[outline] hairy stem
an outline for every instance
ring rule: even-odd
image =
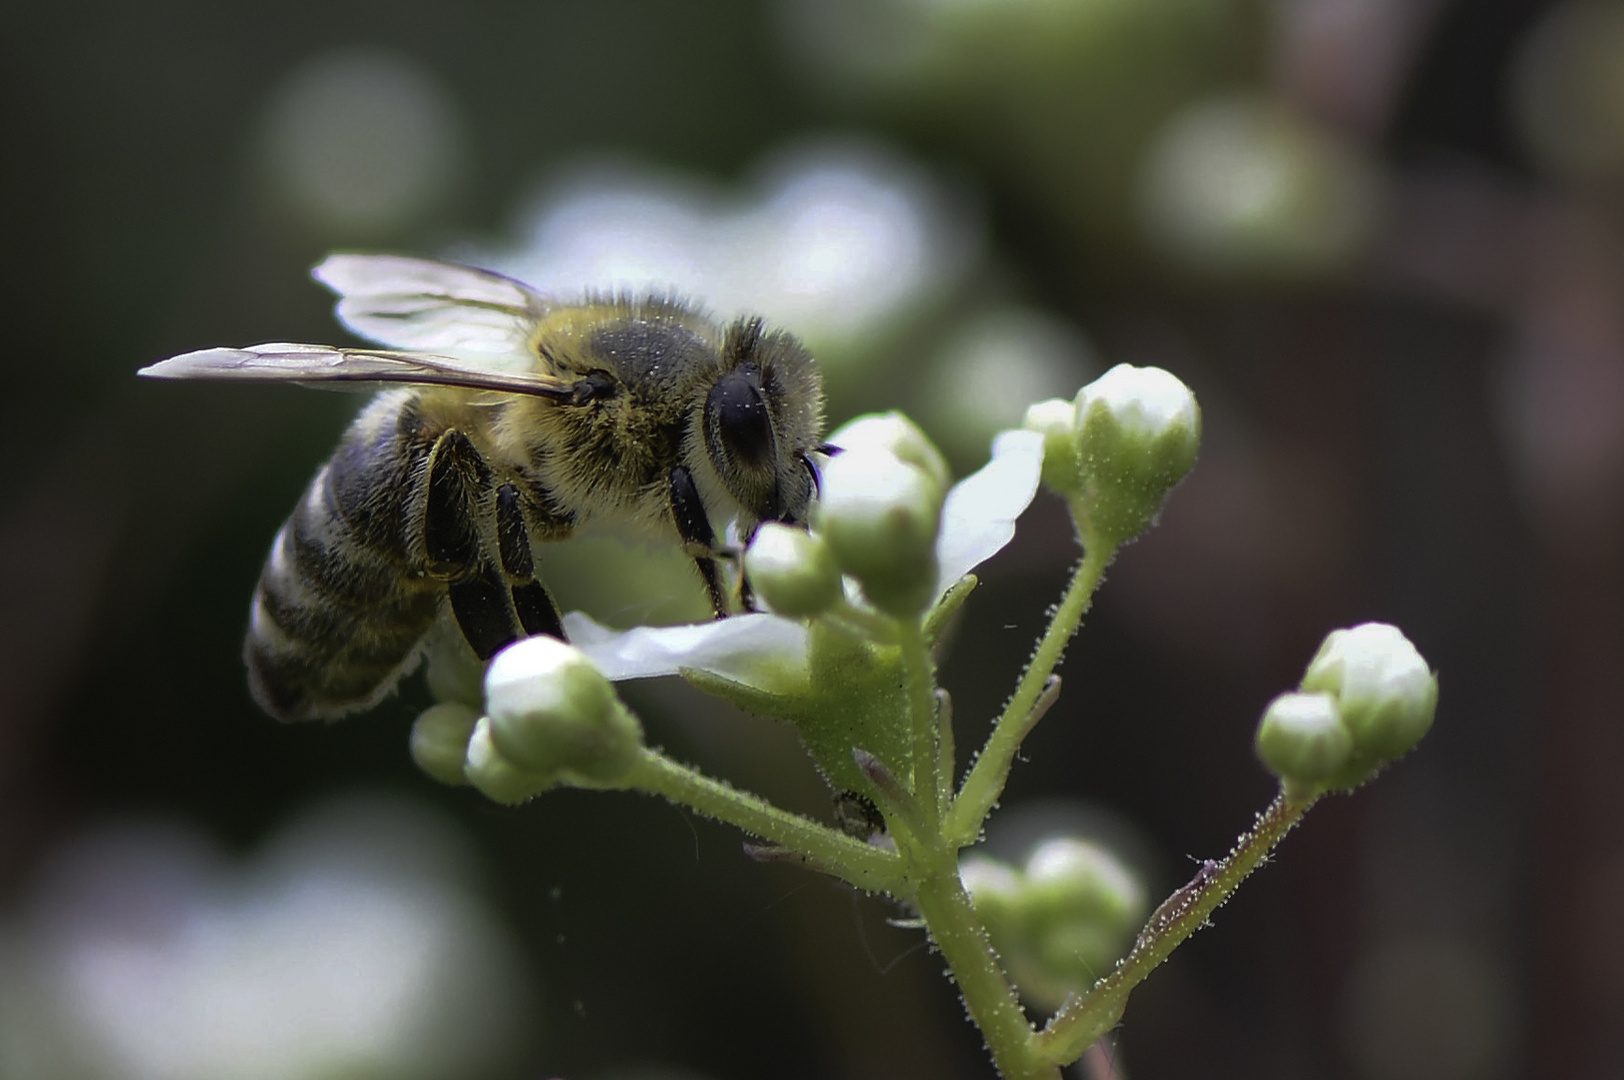
[[[1314,802],[1313,798],[1293,802],[1282,792],[1259,818],[1251,831],[1241,837],[1229,855],[1220,862],[1208,861],[1190,882],[1173,893],[1148,919],[1128,957],[1089,993],[1058,1013],[1038,1037],[1047,1060],[1064,1063],[1074,1060],[1119,1020],[1130,992],[1202,925],[1298,822]]]
[[[899,634],[906,681],[911,734],[912,782],[913,795],[924,811],[933,829],[942,821],[943,803],[937,728],[938,704],[935,694],[935,671],[925,636],[917,623],[899,623]]]
[[[956,856],[949,852],[942,857],[940,866],[922,876],[912,898],[925,921],[934,942],[948,964],[971,1017],[983,1034],[1003,1080],[1061,1080],[1059,1066],[1042,1055],[1035,1033],[1000,965],[958,876]]]
[[[1072,580],[1015,691],[947,814],[945,833],[958,844],[973,843],[985,819],[1002,792],[1013,759],[1030,727],[1034,710],[1070,638],[1075,633],[1107,566],[1117,549],[1108,543],[1089,541]]]

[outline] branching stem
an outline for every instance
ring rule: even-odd
[[[755,795],[741,791],[677,763],[655,750],[645,750],[624,786],[659,795],[801,855],[812,866],[868,892],[906,893],[902,864],[895,853],[865,843],[806,818],[784,811]]]

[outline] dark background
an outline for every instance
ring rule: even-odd
[[[326,249],[353,244],[430,254],[469,238],[500,238],[536,177],[586,151],[616,150],[730,182],[785,138],[830,130],[865,132],[971,192],[987,227],[987,281],[1084,328],[1104,360],[1165,365],[1192,384],[1207,414],[1204,457],[1155,532],[1123,554],[1064,669],[1067,691],[1016,767],[1006,807],[1065,799],[1129,823],[1161,893],[1225,850],[1272,792],[1249,747],[1262,704],[1295,681],[1326,630],[1372,618],[1398,623],[1441,674],[1439,719],[1420,751],[1366,791],[1325,803],[1204,931],[1134,995],[1119,1040],[1133,1077],[1607,1077],[1624,1073],[1624,945],[1615,914],[1624,879],[1624,517],[1624,240],[1617,164],[1548,151],[1517,117],[1515,70],[1554,5],[1525,0],[1220,4],[1230,30],[1165,49],[1158,39],[898,83],[849,77],[795,45],[804,24],[746,0],[238,5],[147,1],[13,6],[1,42],[6,419],[0,438],[0,912],[24,905],[39,869],[86,828],[132,815],[174,817],[247,854],[299,807],[328,792],[371,788],[434,804],[472,839],[485,892],[517,935],[540,988],[536,1037],[508,1075],[594,1077],[654,1064],[710,1077],[979,1077],[991,1070],[935,959],[873,899],[742,855],[737,835],[647,799],[565,791],[512,812],[423,778],[405,753],[408,724],[427,696],[415,685],[368,716],[333,726],[279,727],[247,700],[238,653],[246,603],[269,540],[355,406],[340,395],[137,382],[136,367],[195,347],[266,340],[338,340],[325,297],[304,275]],[[1143,239],[1123,198],[1147,135],[1181,103],[1229,87],[1250,88],[1334,138],[1378,177],[1384,197],[1359,242],[1335,258],[1190,268]],[[456,107],[463,140],[447,194],[410,219],[365,229],[303,219],[271,191],[260,127],[279,81],[312,57],[357,46],[385,47],[431,71]],[[945,664],[967,747],[1007,693],[1074,556],[1059,506],[1041,500],[976,597]],[[821,815],[824,795],[781,731],[764,733],[683,691],[635,689],[654,740],[739,782]],[[918,380],[902,350],[877,401],[907,407]],[[1600,102],[1590,119],[1624,138],[1624,104]],[[1180,28],[1203,4],[1146,0]],[[1067,76],[1019,81],[1042,63]]]

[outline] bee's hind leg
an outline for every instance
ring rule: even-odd
[[[731,612],[714,555],[716,539],[690,471],[684,466],[678,466],[670,472],[670,504],[677,531],[686,548],[694,557],[717,618],[724,618]]]

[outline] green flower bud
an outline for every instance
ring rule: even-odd
[[[916,424],[903,413],[893,412],[861,416],[847,423],[829,436],[830,443],[848,452],[863,453],[882,451],[920,469],[945,492],[952,484],[951,470],[941,452]]]
[[[437,702],[454,702],[467,705],[478,711],[483,706],[483,681],[485,665],[476,655],[454,623],[447,620],[437,625],[430,635],[425,651],[426,680],[431,694]]]
[[[491,662],[486,678],[486,701],[492,740],[502,757],[528,772],[558,777],[589,786],[614,786],[629,773],[644,747],[641,725],[619,700],[609,680],[577,649],[554,638],[539,635],[509,646]]]
[[[1027,409],[1023,425],[1025,430],[1037,432],[1044,437],[1044,452],[1042,474],[1043,484],[1069,499],[1082,491],[1082,480],[1079,466],[1076,421],[1076,406],[1073,401],[1057,398],[1033,404]]]
[[[434,706],[420,714],[413,726],[410,738],[410,749],[413,759],[423,771],[433,778],[448,785],[459,786],[467,783],[464,767],[468,743],[479,717],[475,710],[459,702],[449,702]]]
[[[464,771],[467,781],[493,801],[506,805],[518,805],[556,785],[557,775],[540,773],[520,768],[503,756],[492,738],[492,725],[489,717],[480,717],[467,744]]]
[[[1079,838],[1062,836],[1045,840],[1032,849],[1022,870],[981,855],[965,856],[959,873],[979,918],[1024,998],[1046,1008],[1056,1008],[1070,995],[1087,990],[1127,950],[1146,913],[1146,891],[1125,865],[1101,846]]]
[[[897,617],[915,617],[934,600],[939,573],[935,548],[945,494],[944,488],[922,469],[887,452],[850,450],[833,458],[823,470],[820,496],[812,520],[842,569],[859,580],[868,599],[880,610]]]
[[[1021,898],[1024,882],[1016,870],[1002,861],[980,854],[964,856],[960,866],[960,878],[978,916],[992,937],[995,947],[1002,951],[1009,948],[1019,930],[1021,911]]]
[[[1383,763],[1397,758],[1411,750],[1431,726],[1437,704],[1438,680],[1413,645],[1395,626],[1374,622],[1330,633],[1309,666],[1300,686],[1305,691],[1332,694],[1357,753]]]
[[[744,557],[745,571],[755,592],[773,612],[791,618],[815,616],[833,606],[842,594],[841,572],[832,552],[822,539],[801,529],[770,522],[758,528]]]
[[[1034,998],[1055,1006],[1068,994],[1080,992],[1109,971],[1114,962],[1125,953],[1145,914],[1145,889],[1125,865],[1098,844],[1072,837],[1055,837],[1036,846],[1026,862],[1023,901],[1030,981]]]
[[[1329,693],[1297,693],[1280,694],[1265,710],[1255,737],[1256,751],[1268,770],[1287,784],[1312,787],[1332,778],[1348,763],[1353,750],[1353,742],[1342,722],[1335,699]]]
[[[1081,390],[1075,402],[1081,487],[1079,501],[1085,529],[1109,542],[1121,544],[1138,536],[1153,523],[1168,493],[1192,468],[1200,443],[1201,417],[1195,398],[1181,381],[1163,369],[1119,364]]]
[[[1137,929],[1144,915],[1146,895],[1143,886],[1122,861],[1100,845],[1077,837],[1059,836],[1040,842],[1028,857],[1025,868],[1027,886],[1024,902],[1036,936],[1065,927],[1088,924],[1099,928],[1102,938],[1114,942],[1110,956],[1090,958],[1093,971],[1115,959],[1127,936]]]

